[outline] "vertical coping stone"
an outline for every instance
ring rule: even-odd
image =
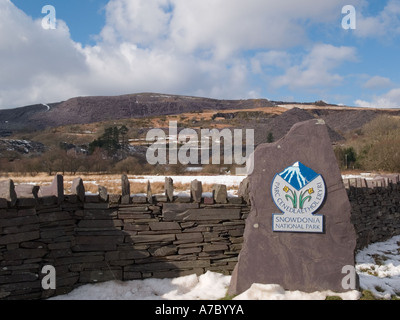
[[[147,184],[147,186],[146,195],[148,203],[152,204],[153,202],[153,197],[151,187],[150,181],[148,179]]]
[[[121,179],[122,187],[122,191],[121,204],[129,204],[130,202],[130,183],[128,178],[127,175],[122,175]]]
[[[75,178],[72,182],[71,188],[70,190],[73,195],[77,195],[79,201],[84,202],[85,198],[85,188],[83,182],[83,180],[79,177],[77,178]]]
[[[190,188],[191,197],[195,203],[200,203],[202,199],[202,182],[196,179],[191,182],[191,190]]]
[[[100,199],[103,202],[107,202],[108,200],[108,191],[106,187],[102,186],[98,186],[98,191]]]
[[[44,186],[40,188],[39,192],[39,196],[41,197],[56,196],[58,200],[58,204],[64,201],[64,183],[63,176],[61,175],[56,175],[53,180],[50,186]]]
[[[165,194],[167,197],[168,201],[172,202],[173,200],[174,187],[173,186],[173,179],[169,177],[166,177],[165,180],[165,187],[164,185],[165,190]]]
[[[243,180],[242,180],[239,186],[238,192],[238,196],[243,198],[244,201],[248,204],[250,204],[249,186],[249,178],[247,177]]]
[[[26,198],[33,199],[31,198],[37,199],[38,197],[38,192],[40,188],[39,186],[35,186],[26,184],[20,184],[15,186],[15,191],[17,195],[17,198]]]
[[[6,200],[9,204],[11,206],[15,206],[15,205],[17,201],[17,195],[15,190],[15,186],[13,180],[9,179],[8,180],[2,181],[0,183],[0,198],[2,198]]]
[[[225,204],[228,202],[227,199],[227,189],[226,185],[219,184],[215,184],[212,189],[213,193],[213,197],[216,203],[219,204]]]

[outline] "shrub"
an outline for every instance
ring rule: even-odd
[[[361,158],[360,159],[360,165],[367,170],[381,170],[395,172],[400,172],[400,152],[399,148],[400,144],[400,118],[396,117],[392,117],[384,115],[378,117],[363,127],[363,131],[365,142],[360,151]]]
[[[341,169],[347,169],[351,168],[353,169],[357,167],[358,166],[357,161],[357,155],[355,149],[352,147],[336,147],[334,150],[335,154],[338,164]]]

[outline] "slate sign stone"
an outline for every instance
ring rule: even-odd
[[[250,200],[252,204],[252,209],[246,221],[243,246],[236,266],[232,276],[229,290],[229,294],[239,294],[250,288],[253,283],[281,285],[285,290],[309,292],[328,290],[339,292],[347,291],[341,283],[346,275],[342,273],[343,267],[355,265],[354,253],[356,245],[356,234],[350,219],[351,208],[336,160],[326,125],[318,119],[295,124],[286,136],[274,143],[260,145],[254,152],[254,170],[249,177]],[[315,232],[290,232],[290,230],[274,230],[274,216],[283,217],[289,212],[300,220],[306,213],[313,217],[323,217],[323,227]],[[308,170],[301,167],[309,168],[304,181],[293,172],[293,179],[289,182],[288,176],[282,175],[286,180],[276,180],[275,177],[289,168]],[[273,182],[279,181],[278,189],[282,200],[281,206],[277,205],[280,200],[273,199],[274,187]],[[310,207],[313,200],[318,206],[315,212],[307,213],[305,208]],[[316,201],[318,192],[325,197],[323,201]],[[308,185],[308,179],[318,178],[314,184]],[[303,207],[300,211],[300,195]],[[324,182],[323,188],[320,181]],[[283,208],[288,208],[286,213]]]

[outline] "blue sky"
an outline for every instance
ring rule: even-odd
[[[64,100],[74,96],[111,95],[144,92],[179,94],[229,99],[252,98],[305,102],[324,100],[331,103],[367,107],[400,107],[400,75],[398,58],[400,54],[400,0],[341,0],[331,1],[309,0],[283,0],[277,1],[255,0],[52,0],[0,0],[0,108],[10,108],[37,103],[46,103]],[[54,6],[57,20],[56,29],[45,30],[42,25],[42,8],[45,4]],[[342,8],[346,5],[353,5],[356,11],[356,30],[342,29]]]
[[[95,38],[100,32],[105,23],[105,6],[108,1],[106,0],[44,0],[11,0],[14,4],[28,15],[36,19],[41,19],[46,15],[41,13],[43,6],[48,5],[54,6],[56,10],[56,18],[64,20],[67,24],[70,30],[71,38],[75,41],[91,45],[95,44]]]

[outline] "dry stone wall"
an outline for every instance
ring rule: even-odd
[[[151,278],[168,278],[192,274],[202,274],[209,270],[229,274],[234,269],[241,246],[245,222],[250,207],[240,198],[227,198],[226,188],[222,188],[210,198],[201,198],[201,182],[194,183],[193,193],[194,197],[174,197],[170,199],[173,188],[172,181],[168,180],[166,195],[151,195],[151,189],[146,196],[131,196],[111,194],[102,195],[85,195],[83,184],[78,181],[73,182],[75,194],[65,195],[61,193],[62,176],[58,176],[39,198],[26,186],[23,197],[18,196],[11,181],[2,182],[0,188],[8,197],[0,201],[0,299],[39,299],[67,293],[80,285],[111,280],[129,280]],[[42,268],[49,265],[56,269],[56,289],[42,290]],[[121,180],[126,184],[126,177]]]
[[[70,194],[63,194],[63,176],[56,176],[52,184],[45,188],[26,185],[15,186],[12,180],[0,181],[0,299],[40,299],[67,293],[80,285],[111,280],[130,280],[150,278],[167,278],[196,273],[203,274],[208,270],[229,274],[234,270],[242,244],[245,221],[250,211],[247,180],[242,181],[238,197],[228,198],[224,187],[215,185],[213,197],[202,197],[201,182],[196,180],[191,183],[191,197],[173,197],[173,182],[167,179],[165,195],[152,195],[150,184],[146,195],[129,195],[128,185],[123,187],[124,194],[108,194],[106,188],[100,187],[98,195],[87,195],[80,180],[75,180]],[[384,240],[400,233],[400,183],[398,177],[392,179],[384,179],[373,183],[357,180],[344,180],[352,207],[352,220],[358,235],[357,247],[361,248],[373,242]],[[43,290],[42,280],[46,273],[42,273],[43,266],[54,266],[56,273],[56,289]]]
[[[384,241],[396,235],[400,235],[400,178],[398,175],[378,176],[374,180],[358,179],[347,179],[344,181],[352,208],[351,220],[355,227],[357,234],[357,250],[365,247],[372,243]]]

